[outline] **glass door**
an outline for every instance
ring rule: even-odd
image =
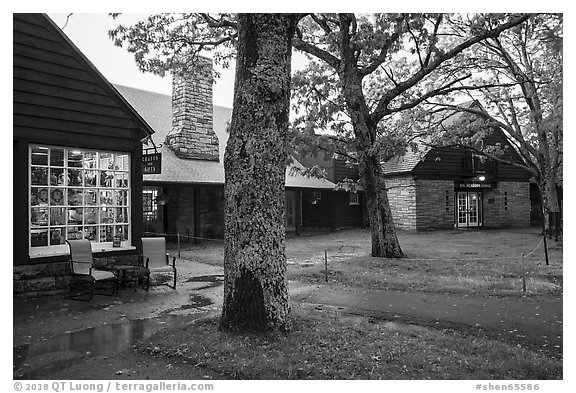
[[[481,206],[480,202],[482,193],[474,191],[470,192],[466,191],[457,192],[457,227],[477,227],[481,225]]]

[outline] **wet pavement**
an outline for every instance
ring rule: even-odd
[[[97,296],[89,302],[66,300],[63,295],[44,298],[14,298],[13,375],[15,379],[46,379],[62,370],[88,358],[116,353],[125,350],[139,341],[144,341],[158,330],[176,323],[182,315],[194,318],[218,311],[222,303],[223,268],[184,260],[177,260],[178,282],[176,291],[164,286],[152,286],[149,292],[139,288],[126,288],[113,297]],[[516,298],[491,298],[429,293],[366,290],[330,284],[322,285],[290,281],[289,285],[291,300],[295,306],[334,310],[338,312],[383,320],[387,323],[414,324],[440,329],[455,330],[505,341],[556,357],[562,358],[562,299]]]
[[[13,328],[13,378],[18,379],[49,379],[51,375],[89,358],[117,353],[127,349],[139,341],[143,341],[159,330],[176,323],[182,315],[201,316],[220,307],[223,279],[222,268],[179,260],[178,265],[178,280],[177,289],[173,290],[163,285],[152,286],[148,292],[140,288],[127,288],[112,296],[96,296],[89,302],[65,299],[63,295],[41,298],[14,298]],[[162,276],[156,279],[161,285]]]

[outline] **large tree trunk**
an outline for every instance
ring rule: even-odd
[[[360,176],[363,180],[372,240],[372,257],[401,258],[403,254],[397,237],[384,180],[380,155],[375,146],[377,138],[376,129],[377,125],[370,122],[369,109],[365,101],[362,90],[362,81],[355,71],[354,67],[344,66],[340,76],[342,83],[342,94],[345,98],[355,135]],[[354,64],[350,59],[347,64]]]
[[[361,175],[364,180],[364,186],[370,225],[372,242],[372,256],[376,257],[399,258],[404,256],[397,237],[384,180],[380,161],[377,155],[359,154],[359,168]]]
[[[292,14],[240,14],[238,22],[238,39],[233,111],[225,157],[225,212],[224,301],[220,329],[230,331],[251,331],[288,330],[290,312],[286,276],[284,206],[290,88],[291,41],[297,20]]]

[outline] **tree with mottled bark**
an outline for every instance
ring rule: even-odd
[[[238,14],[238,39],[233,111],[225,157],[225,250],[224,263],[225,275],[224,302],[220,328],[224,330],[278,330],[285,331],[289,329],[289,309],[286,277],[285,234],[285,173],[288,156],[287,150],[291,79],[291,43],[298,17],[293,14]]]
[[[473,28],[462,33],[451,29],[453,19],[470,17],[463,15],[423,14],[375,14],[358,16],[354,14],[312,14],[299,24],[293,46],[309,55],[311,62],[307,68],[295,75],[294,83],[297,90],[295,105],[306,107],[306,113],[299,119],[304,128],[327,126],[349,140],[357,160],[363,188],[365,192],[372,238],[372,257],[399,257],[403,255],[396,233],[382,171],[383,147],[406,147],[403,143],[389,142],[396,135],[384,129],[383,125],[397,114],[415,107],[430,98],[457,90],[457,84],[470,76],[463,73],[444,73],[445,66],[467,49],[487,38],[494,37],[528,19],[530,15],[500,15],[474,19]]]
[[[162,75],[166,72],[189,72],[199,65],[195,60],[201,50],[214,50],[214,62],[226,65],[231,56],[237,57],[233,109],[224,161],[225,173],[225,210],[224,299],[220,329],[227,331],[288,331],[290,326],[290,312],[286,276],[285,235],[285,174],[288,157],[287,149],[291,79],[291,42],[299,16],[295,14],[251,14],[227,15],[187,14],[181,15],[161,14],[154,15],[132,27],[120,26],[110,33],[119,45],[126,43],[142,70]]]

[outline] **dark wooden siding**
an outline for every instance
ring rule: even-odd
[[[334,178],[328,180],[334,181],[332,182],[337,183],[347,178],[355,181],[359,179],[358,165],[352,165],[346,164],[346,162],[342,160],[334,160]]]
[[[14,137],[28,139],[46,143],[52,140],[68,145],[72,144],[79,147],[87,147],[126,150],[134,145],[133,141],[140,135],[135,121],[98,73],[91,66],[87,66],[86,60],[58,33],[45,16],[37,14],[14,14],[13,57],[13,115]]]
[[[311,203],[313,192],[312,190],[302,190],[302,227],[315,228],[327,228],[332,227],[333,223],[332,219],[333,215],[332,195],[335,192],[329,191],[321,191],[322,198],[315,204]]]
[[[435,148],[428,152],[422,161],[417,164],[411,173],[418,178],[427,179],[463,179],[475,175],[472,171],[470,154],[463,149],[459,148],[443,147],[445,148]],[[488,173],[492,180],[497,181],[527,181],[530,177],[528,171],[509,164],[498,162],[495,167],[495,172]],[[485,138],[485,144],[490,145],[495,145],[499,142],[502,146],[506,146],[504,158],[513,162],[520,163],[522,162],[519,156],[512,148],[501,130],[497,129],[494,132]]]
[[[336,191],[338,192],[333,192],[336,214],[334,219],[336,228],[340,228],[359,227],[363,225],[362,205],[350,205],[350,193],[345,191]],[[359,199],[361,202],[362,199],[359,194]]]

